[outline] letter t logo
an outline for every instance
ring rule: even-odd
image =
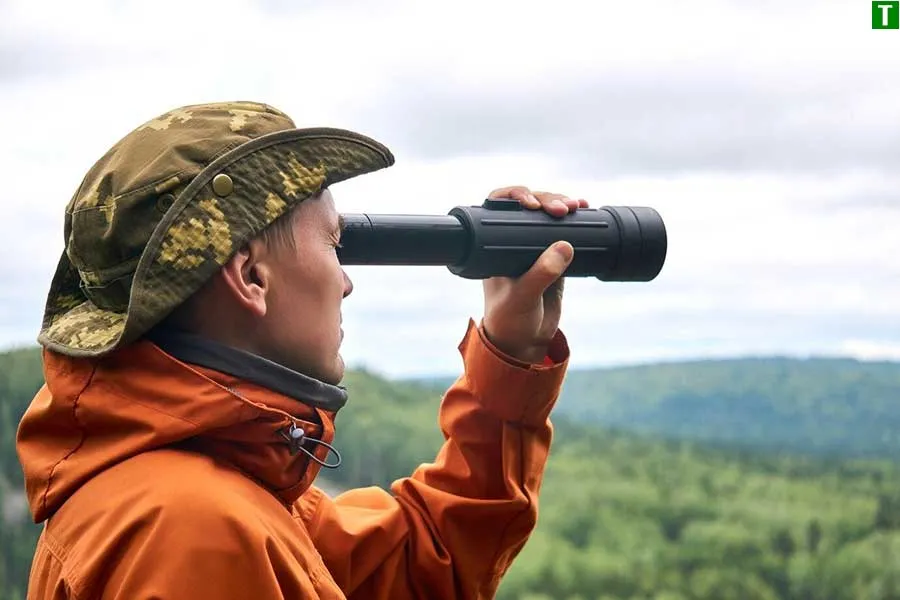
[[[900,29],[900,0],[874,0],[872,3],[872,29]]]

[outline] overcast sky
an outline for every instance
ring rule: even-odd
[[[326,125],[356,129],[388,144],[398,160],[390,169],[333,187],[339,211],[444,214],[457,204],[478,204],[493,187],[521,184],[587,198],[593,204],[649,205],[661,211],[669,233],[669,254],[663,273],[652,283],[615,284],[583,279],[568,281],[562,326],[571,341],[573,366],[757,354],[854,356],[865,359],[900,360],[900,30],[872,31],[870,0],[591,1],[458,0],[453,2],[233,0],[174,2],[0,0],[0,114],[4,115],[0,162],[2,180],[0,346],[33,343],[62,239],[62,211],[88,168],[120,137],[141,123],[175,106],[215,100],[258,100],[288,112],[300,126]],[[394,376],[459,371],[457,347],[469,318],[481,316],[481,283],[456,278],[443,268],[349,267],[356,289],[345,305],[345,360]]]

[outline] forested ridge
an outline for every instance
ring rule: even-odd
[[[877,406],[882,420],[895,418],[899,386],[890,379],[893,365],[875,367],[889,373],[875,386],[871,374],[852,375],[854,363],[848,360],[845,371],[833,365],[819,374],[845,381],[842,387],[782,374],[781,383],[760,381],[778,371],[743,372],[735,361],[731,375],[699,376],[705,363],[689,363],[680,377],[675,365],[571,373],[555,417],[556,435],[542,494],[538,529],[504,580],[499,597],[510,600],[708,599],[725,600],[763,599],[844,600],[900,598],[900,468],[890,460],[839,460],[832,455],[802,456],[662,439],[648,427],[643,434],[603,428],[565,404],[578,402],[612,412],[612,396],[630,384],[628,402],[659,407],[667,389],[715,399],[723,411],[748,388],[783,390],[768,401],[788,415],[803,410],[812,424],[817,410],[834,407],[850,429],[860,422],[854,412]],[[432,458],[442,440],[436,418],[440,392],[409,382],[391,382],[365,371],[352,371],[346,380],[351,400],[338,417],[338,445],[344,465],[327,475],[341,486],[386,485]],[[3,473],[0,495],[17,494],[22,482],[13,446],[17,421],[41,382],[39,355],[31,349],[0,355],[0,457]],[[37,528],[21,517],[0,522],[0,600],[21,600]],[[841,394],[855,394],[853,405],[842,408]],[[752,431],[753,413],[736,408]],[[766,361],[750,362],[746,366],[765,367]],[[688,417],[673,415],[674,420],[688,423]],[[797,409],[785,409],[794,397]],[[814,390],[824,390],[828,403]]]
[[[900,362],[868,362],[839,358],[802,359],[770,357],[695,361],[596,369],[573,369],[568,375],[557,412],[578,421],[595,423],[610,428],[770,452],[810,454],[840,458],[889,458],[900,456]],[[438,378],[417,381],[434,389],[441,389],[452,379]]]

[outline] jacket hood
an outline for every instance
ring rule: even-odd
[[[326,463],[334,436],[334,416],[346,401],[346,390],[304,376],[260,357],[186,334],[166,333],[128,345],[103,358],[73,358],[45,349],[43,355],[45,381],[21,420],[17,436],[17,450],[25,478],[26,491],[33,520],[38,523],[47,519],[82,485],[103,470],[140,453],[166,447],[177,447],[214,456],[257,481],[289,505],[311,486],[321,466],[335,466]]]

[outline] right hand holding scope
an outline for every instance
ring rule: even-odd
[[[650,207],[608,206],[597,208],[580,208],[561,217],[555,217],[542,210],[528,209],[513,199],[487,199],[481,206],[456,206],[446,215],[343,214],[344,227],[337,256],[343,265],[445,265],[455,275],[470,279],[484,279],[495,276],[518,277],[528,270],[544,250],[557,241],[568,241],[574,248],[574,258],[564,277],[593,277],[605,281],[651,281],[658,275],[664,265],[667,249],[667,237],[664,223],[659,213]]]

